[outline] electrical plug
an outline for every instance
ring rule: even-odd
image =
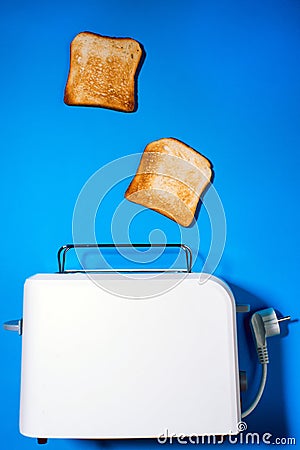
[[[268,364],[269,360],[267,347],[266,338],[280,334],[280,327],[279,323],[283,321],[290,320],[290,316],[288,316],[278,319],[275,311],[273,308],[269,308],[257,312],[252,315],[251,322],[251,327],[256,346],[259,362],[262,364]]]
[[[257,312],[252,315],[250,323],[257,351],[259,361],[262,365],[262,375],[260,385],[255,399],[248,409],[241,414],[242,419],[243,418],[247,417],[257,406],[262,396],[266,384],[267,376],[267,365],[269,361],[266,338],[280,334],[280,327],[279,323],[283,321],[290,320],[290,316],[288,316],[278,319],[275,310],[272,308],[268,308]]]

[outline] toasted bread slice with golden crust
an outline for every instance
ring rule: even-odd
[[[187,227],[192,223],[197,206],[201,195],[209,184],[212,174],[211,164],[208,159],[193,149],[177,139],[171,138],[163,138],[147,145],[142,156],[137,172],[126,192],[125,197],[129,200],[147,207],[156,211],[170,218],[183,226]]]
[[[73,40],[71,44],[70,67],[68,78],[65,90],[64,102],[69,105],[102,107],[125,112],[132,112],[137,109],[136,100],[136,78],[137,70],[143,54],[142,46],[136,41],[130,38],[113,38],[103,36],[89,32],[81,32]]]

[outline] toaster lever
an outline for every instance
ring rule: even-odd
[[[19,319],[15,320],[11,320],[4,323],[3,326],[5,330],[10,331],[18,332],[19,335],[22,335],[22,324],[23,320],[22,319]]]
[[[250,311],[250,305],[248,304],[236,304],[236,312],[239,313],[246,313]]]

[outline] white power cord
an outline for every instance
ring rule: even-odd
[[[254,313],[251,319],[251,327],[257,351],[259,361],[262,366],[262,375],[260,385],[255,399],[246,411],[242,412],[241,417],[244,418],[250,414],[257,406],[263,394],[267,378],[267,365],[269,361],[266,338],[280,334],[280,329],[279,322],[290,320],[290,315],[279,320],[273,308],[268,308]]]
[[[248,416],[254,410],[258,404],[262,396],[266,384],[267,376],[267,364],[263,364],[262,367],[262,375],[260,385],[255,399],[248,409],[246,411],[242,412],[241,417],[244,418]]]

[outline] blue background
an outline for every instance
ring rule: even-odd
[[[284,315],[289,314],[295,320],[283,329],[283,335],[269,341],[270,359],[269,376],[264,396],[257,410],[246,420],[250,431],[269,432],[275,437],[296,437],[300,446],[299,343],[299,225],[300,26],[300,4],[297,0],[207,1],[72,0],[12,1],[0,5],[1,41],[1,235],[2,255],[1,278],[1,321],[22,317],[22,293],[24,280],[33,273],[57,271],[56,252],[59,246],[72,240],[72,214],[77,197],[83,185],[94,172],[108,162],[128,154],[142,152],[148,142],[162,137],[175,136],[206,155],[213,163],[215,175],[214,184],[223,202],[228,227],[225,251],[216,273],[230,284],[239,303],[250,302],[252,310],[272,306]],[[69,44],[77,33],[85,30],[111,36],[130,36],[141,42],[146,50],[146,58],[139,76],[139,106],[137,113],[129,114],[94,108],[67,107],[62,100],[69,64]],[[35,440],[18,435],[18,420],[21,340],[17,335],[0,330],[1,370],[0,447],[4,449],[36,449]],[[250,314],[239,318],[240,368],[248,371],[250,390],[243,397],[244,407],[249,405],[255,393],[260,375],[248,325]],[[162,228],[170,243],[178,238],[178,228],[169,220],[150,211],[139,215],[131,232],[132,241],[146,241],[152,228]],[[72,449],[157,447],[156,441],[109,441],[51,440],[52,449]],[[103,202],[97,223],[98,241],[110,242],[110,219],[121,198],[126,184],[118,186],[110,201]],[[204,253],[210,242],[209,222],[205,210],[200,210],[198,221]]]

